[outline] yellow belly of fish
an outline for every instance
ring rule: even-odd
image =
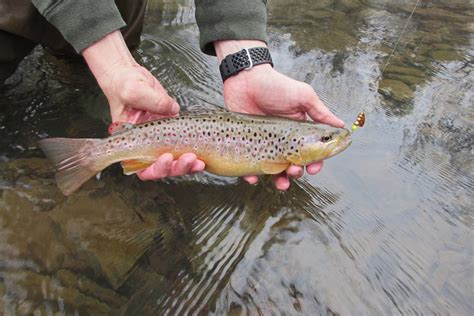
[[[279,162],[275,162],[265,161],[257,163],[250,160],[237,158],[229,159],[221,156],[217,153],[207,152],[200,152],[198,149],[195,153],[199,159],[203,161],[206,165],[205,170],[211,173],[222,176],[243,176],[269,174],[277,174],[285,170],[291,164],[285,161]],[[190,148],[185,148],[178,150],[171,148],[162,148],[142,151],[136,154],[132,157],[121,162],[125,174],[132,174],[142,170],[149,166],[161,155],[165,153],[171,153],[176,160],[183,154],[195,151]]]

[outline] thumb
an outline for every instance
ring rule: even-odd
[[[126,105],[134,109],[146,111],[156,114],[166,116],[171,116],[176,115],[179,111],[179,104],[167,94],[165,90],[161,91],[152,87],[144,81],[136,81],[130,84],[121,93],[122,102]]]
[[[333,114],[323,103],[316,94],[312,87],[306,84],[305,83],[301,93],[303,96],[303,100],[305,100],[303,104],[303,108],[314,121],[340,128],[344,127],[344,122]]]

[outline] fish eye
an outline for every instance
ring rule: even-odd
[[[327,142],[331,140],[332,138],[332,136],[330,135],[325,135],[327,136],[322,136],[320,140],[322,141],[320,142]]]

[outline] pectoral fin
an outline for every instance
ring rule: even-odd
[[[266,162],[262,162],[261,165],[261,170],[266,174],[277,174],[282,172],[288,168],[290,164],[288,163],[284,163]]]
[[[155,161],[145,160],[137,160],[133,159],[131,160],[125,160],[121,162],[121,165],[123,169],[125,175],[130,175],[142,170],[143,170],[150,166]]]
[[[302,165],[301,158],[297,155],[293,155],[291,154],[287,156],[284,158],[293,164],[298,165]]]

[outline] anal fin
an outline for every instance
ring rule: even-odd
[[[123,169],[124,174],[126,175],[130,175],[142,170],[143,170],[150,166],[155,161],[146,160],[132,159],[130,160],[125,160],[121,162],[121,165]]]

